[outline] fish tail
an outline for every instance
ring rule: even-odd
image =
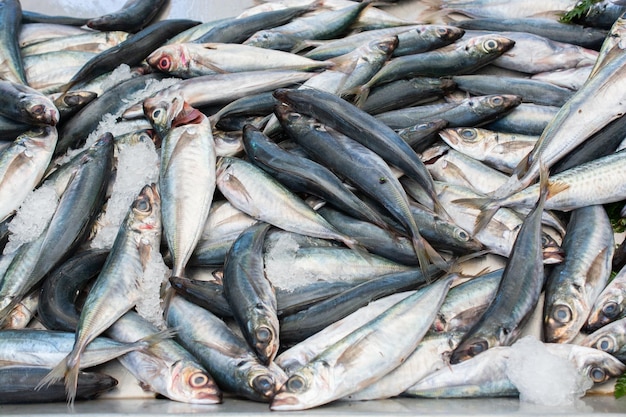
[[[60,380],[65,378],[68,372],[68,368],[67,363],[69,359],[70,353],[64,358],[46,375],[42,379],[35,387],[35,390],[39,390],[43,388],[47,387],[56,382]]]
[[[62,379],[65,381],[65,388],[67,396],[68,407],[73,408],[75,397],[76,399],[78,379],[80,366],[80,353],[76,349],[71,352],[45,376],[42,379],[35,388],[35,391],[50,385]]]
[[[498,201],[493,200],[489,198],[464,198],[455,200],[452,202],[470,208],[478,209],[480,212],[477,216],[474,228],[472,232],[474,236],[486,227],[486,226],[491,220],[495,214],[501,207]]]
[[[353,104],[361,109],[369,96],[371,86],[368,84],[363,85],[355,88],[351,90],[351,94],[354,96],[353,100]]]

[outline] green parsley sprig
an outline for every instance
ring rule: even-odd
[[[565,13],[559,20],[563,23],[569,23],[577,21],[581,19],[586,16],[592,6],[601,0],[582,0],[577,3],[573,9]]]

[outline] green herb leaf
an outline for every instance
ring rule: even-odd
[[[621,217],[621,211],[624,206],[624,202],[612,203],[605,205],[611,224],[615,233],[621,233],[626,231],[626,218]]]
[[[626,395],[626,373],[623,373],[617,380],[615,385],[614,396],[617,399],[622,397]]]
[[[570,23],[579,20],[585,16],[593,5],[601,0],[582,0],[577,3],[573,9],[565,13],[559,20],[563,23]]]

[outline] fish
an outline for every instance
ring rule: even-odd
[[[119,30],[131,32],[137,32],[143,29],[158,14],[162,7],[166,4],[165,0],[148,1],[146,0],[127,0],[118,11],[88,19],[86,24],[89,28],[101,31],[106,31]]]
[[[32,129],[18,136],[0,155],[0,217],[2,221],[8,218],[13,212],[17,210],[29,192],[33,190],[42,178],[52,158],[58,136],[57,128],[50,126],[45,126]]]
[[[152,345],[143,351],[136,351],[130,352],[117,358],[138,380],[145,387],[175,401],[196,404],[216,404],[222,402],[222,394],[212,377],[197,361],[193,356],[172,339],[164,339]],[[157,328],[153,326],[135,312],[130,311],[115,322],[106,333],[111,337],[121,342],[129,342],[138,338],[150,336],[159,332]]]
[[[55,126],[59,120],[59,113],[57,109],[49,98],[35,89],[25,85],[8,81],[0,80],[1,104],[0,114],[15,121],[31,125],[42,126]]]
[[[157,49],[146,58],[149,65],[156,69],[181,78],[189,78],[211,74],[266,70],[292,70],[311,71],[320,70],[333,66],[331,62],[311,59],[287,52],[270,50],[247,45],[223,43],[206,43],[202,44],[184,43],[163,46]]]
[[[624,277],[626,277],[626,269],[621,268],[610,282],[606,286],[598,296],[594,302],[584,327],[585,332],[592,332],[597,330],[611,322],[623,318],[626,314],[626,287],[624,284]]]
[[[22,23],[22,8],[19,0],[5,0],[0,5],[0,27],[2,27],[2,34],[0,37],[0,60],[3,64],[2,75],[2,79],[11,82],[23,85],[28,86],[19,45],[18,41],[20,35]]]
[[[169,301],[169,305],[166,311],[166,321],[170,326],[178,328],[177,337],[181,344],[201,362],[206,368],[222,390],[257,402],[269,402],[286,379],[284,372],[277,366],[272,364],[268,367],[262,364],[243,338],[232,332],[224,322],[209,312],[175,295]]]
[[[497,346],[509,346],[518,338],[521,326],[528,321],[533,310],[538,301],[544,281],[543,258],[541,246],[541,217],[549,190],[547,183],[547,172],[544,168],[542,175],[542,189],[541,196],[535,207],[524,220],[520,229],[503,273],[502,278],[494,299],[477,323],[465,334],[462,340],[452,353],[450,357],[450,363],[455,364],[479,355]]]
[[[130,207],[114,245],[84,304],[76,331],[75,342],[71,352],[55,366],[37,385],[43,387],[61,379],[65,380],[68,404],[72,405],[76,395],[77,375],[83,353],[92,340],[102,333],[120,317],[135,305],[139,297],[138,290],[145,263],[153,246],[160,241],[160,197],[155,184],[145,186]]]
[[[159,187],[161,198],[161,208],[164,234],[174,262],[172,276],[184,276],[184,269],[200,237],[210,209],[216,184],[216,154],[209,120],[202,113],[186,104],[180,95],[172,98],[182,104],[181,111],[173,118],[172,126],[163,139],[161,146],[161,154],[159,176]]]
[[[217,187],[232,205],[256,219],[264,221],[282,229],[306,235],[339,241],[352,248],[357,248],[359,244],[355,240],[339,232],[312,209],[306,203],[259,168],[248,162],[239,158],[223,157],[218,161],[216,176]]]
[[[246,339],[253,348],[259,358],[260,362],[267,365],[274,360],[280,345],[280,332],[276,294],[273,286],[264,273],[263,246],[265,235],[270,227],[268,223],[261,222],[249,227],[240,234],[231,247],[225,259],[223,278],[224,295],[230,306],[234,316]]]
[[[368,385],[396,367],[416,348],[430,325],[452,282],[451,277],[436,281],[395,304],[383,313],[322,351],[311,361],[293,372],[271,401],[270,409],[276,411],[302,410],[325,404],[350,394]],[[344,380],[350,380],[352,384],[343,384]]]
[[[561,247],[566,255],[563,262],[555,266],[546,279],[543,334],[545,342],[564,343],[572,342],[580,332],[591,310],[593,303],[607,284],[611,271],[611,263],[615,245],[612,228],[604,207],[596,205],[591,205],[572,211]]]

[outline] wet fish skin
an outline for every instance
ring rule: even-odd
[[[220,42],[225,43],[242,43],[258,31],[275,27],[287,23],[306,12],[311,10],[312,5],[311,1],[304,5],[291,7],[280,10],[270,11],[245,17],[224,19],[211,28],[203,35],[193,40],[194,43]]]
[[[142,351],[134,351],[118,357],[123,366],[133,374],[139,381],[151,390],[172,400],[186,403],[199,404],[214,404],[222,402],[222,394],[211,376],[190,353],[172,339],[166,339],[154,344]],[[114,323],[107,332],[110,337],[121,342],[130,342],[156,334],[159,330],[133,311],[129,311]]]
[[[347,213],[375,224],[383,228],[389,227],[385,221],[365,203],[356,196],[330,171],[325,167],[309,159],[300,157],[282,149],[259,130],[248,124],[243,130],[243,138],[247,156],[258,165],[295,192],[304,192],[318,196]]]
[[[258,223],[243,231],[233,244],[226,257],[224,267],[223,282],[224,294],[247,341],[253,348],[262,363],[267,365],[276,357],[280,344],[280,336],[282,329],[279,329],[278,312],[276,294],[272,284],[265,276],[262,250],[265,237],[270,225],[266,223]]]
[[[113,70],[122,63],[124,63],[130,66],[138,64],[144,59],[158,46],[168,39],[184,30],[196,25],[200,22],[182,19],[169,19],[161,21],[149,26],[121,43],[97,55],[82,67],[63,88],[64,92],[69,90],[75,85],[89,81],[98,76]]]
[[[622,268],[606,287],[603,290],[594,302],[590,313],[584,328],[588,332],[592,332],[613,321],[623,318],[626,314],[626,268]]]
[[[270,410],[298,410],[310,408],[327,403],[350,394],[362,388],[396,367],[418,344],[434,317],[433,303],[437,308],[443,300],[451,283],[451,279],[442,279],[431,284],[394,305],[372,321],[344,337],[323,351],[313,360],[306,365],[292,373],[287,381],[273,399],[270,405]],[[394,345],[394,354],[387,356],[380,352],[389,352],[390,343]],[[428,307],[422,307],[422,302],[428,297]],[[396,339],[399,334],[403,335],[402,342]],[[351,380],[352,384],[343,384],[344,380]],[[406,327],[406,320],[410,321],[410,326]],[[410,319],[416,312],[418,316]]]
[[[53,330],[61,330],[71,332],[75,331],[79,320],[80,314],[75,305],[77,292],[89,281],[97,277],[108,255],[108,250],[99,249],[82,251],[66,261],[53,271],[44,281],[41,291],[41,301],[37,308],[38,318],[46,328]]]
[[[172,127],[163,139],[161,151],[159,182],[164,235],[173,258],[172,276],[183,276],[185,267],[200,237],[210,209],[216,184],[216,154],[209,119],[193,107],[183,105],[179,114],[175,116]],[[185,104],[181,97],[175,97],[181,103]]]
[[[248,346],[245,340],[231,331],[225,323],[209,312],[175,295],[171,300],[166,312],[166,321],[170,326],[179,328],[177,336],[181,344],[203,364],[223,391],[232,393],[258,402],[268,402],[274,395],[276,391],[285,381],[286,377],[281,369],[272,364],[268,367],[261,364],[255,354]]]
[[[15,121],[38,126],[43,126],[48,125],[55,126],[59,120],[59,113],[57,109],[49,98],[38,91],[26,85],[16,83],[9,81],[0,80],[0,103],[1,107],[0,114]]]
[[[297,196],[283,186],[263,171],[252,164],[241,159],[229,157],[224,157],[218,162],[217,173],[217,187],[231,204],[254,218],[264,221],[284,230],[311,236],[340,241],[350,247],[356,248],[357,242],[351,238],[338,232],[327,222]],[[272,210],[267,204],[271,204]]]
[[[447,128],[439,132],[439,136],[449,145],[455,149],[471,157],[484,162],[489,165],[503,172],[508,173],[512,172],[519,163],[530,151],[536,143],[539,136],[500,132],[482,128],[466,127],[459,127],[457,128]]]
[[[586,346],[606,352],[612,355],[622,362],[626,359],[626,320],[622,318],[609,323],[599,328],[592,333],[585,336],[580,342],[581,346]]]
[[[492,61],[514,46],[514,42],[502,36],[492,34],[467,40],[463,37],[454,44],[455,48],[431,51],[413,55],[398,57],[391,60],[365,85],[365,89],[370,88],[375,85],[387,83],[398,79],[419,76],[436,77],[466,73],[470,73]]]
[[[17,137],[13,143],[0,154],[0,199],[2,203],[0,211],[0,219],[5,220],[16,210],[29,193],[40,181],[51,159],[53,151],[57,141],[58,135],[56,128],[48,126],[30,130]]]
[[[327,42],[305,53],[304,56],[314,59],[323,60],[332,58],[349,52],[365,42],[381,37],[392,35],[398,36],[398,47],[395,48],[391,56],[399,56],[407,54],[418,53],[444,46],[462,37],[463,31],[457,30],[452,26],[436,25],[411,25],[409,26],[403,26],[365,31]]]
[[[455,26],[465,29],[474,30],[507,31],[513,31],[528,32],[557,41],[574,44],[595,50],[599,49],[607,34],[606,30],[588,26],[572,23],[566,24],[554,19],[539,17],[525,17],[523,18],[478,18],[463,20],[454,23]]]
[[[335,129],[341,133],[356,140],[376,153],[389,163],[398,167],[408,176],[416,180],[425,190],[434,203],[437,212],[445,212],[438,203],[432,179],[426,168],[417,155],[409,145],[391,129],[375,118],[343,100],[330,94],[319,91],[306,89],[300,90],[277,89],[273,94],[276,98],[292,106],[294,111],[316,118],[322,123]]]
[[[64,377],[67,390],[69,405],[73,403],[76,391],[76,373],[79,368],[82,354],[93,339],[102,333],[120,317],[134,306],[139,296],[138,289],[143,273],[144,265],[148,258],[151,247],[157,247],[160,240],[161,221],[160,210],[160,198],[155,183],[144,187],[131,206],[117,236],[114,244],[102,270],[93,285],[85,301],[76,332],[75,342],[71,352],[40,382],[39,386],[45,386]]]
[[[0,368],[0,384],[2,388],[0,394],[0,403],[7,404],[25,404],[55,402],[65,402],[65,387],[60,382],[37,391],[37,395],[32,394],[41,378],[45,376],[49,369],[43,367],[11,366]],[[115,387],[119,381],[107,375],[80,371],[78,377],[76,399],[81,400],[92,399],[98,395]]]
[[[101,31],[106,31],[121,30],[131,32],[137,32],[144,28],[155,17],[166,2],[166,0],[127,0],[120,9],[112,13],[107,14],[89,19],[86,24],[89,28]]]
[[[249,71],[286,69],[293,70],[310,71],[324,69],[332,66],[331,62],[314,60],[291,53],[271,50],[245,45],[225,43],[206,43],[202,44],[184,43],[163,46],[157,49],[146,58],[149,65],[153,68],[181,78],[190,78],[198,76],[220,73],[227,73]]]
[[[355,3],[341,9],[326,11],[310,16],[305,16],[294,19],[283,25],[269,29],[258,31],[245,40],[244,44],[270,49],[279,49],[285,51],[289,51],[297,47],[300,42],[304,40],[319,39],[332,39],[347,31],[350,25],[356,20],[359,15],[369,4],[367,3]]]
[[[578,335],[591,311],[592,305],[608,282],[614,250],[613,229],[603,206],[593,205],[574,210],[571,214],[564,239],[561,246],[566,255],[564,261],[555,267],[546,279],[543,334],[545,342],[564,343],[572,342]]]
[[[296,313],[281,318],[281,337],[284,344],[288,346],[302,341],[371,302],[382,297],[399,292],[421,288],[428,283],[420,271],[405,271],[380,276],[361,283],[334,296],[330,297]],[[429,277],[437,279],[438,271],[431,266]]]
[[[0,59],[3,63],[2,75],[2,79],[27,86],[28,85],[24,70],[23,64],[18,41],[22,23],[22,9],[19,0],[7,0],[0,3],[0,26],[2,29],[2,33],[0,37]]]
[[[453,352],[450,359],[453,365],[478,355],[496,346],[509,345],[518,337],[521,327],[529,318],[539,298],[543,285],[544,279],[541,224],[541,218],[548,193],[547,172],[543,171],[542,176],[542,189],[541,196],[535,207],[524,220],[517,236],[502,277],[500,285],[493,301],[477,323],[466,333],[463,339]]]

